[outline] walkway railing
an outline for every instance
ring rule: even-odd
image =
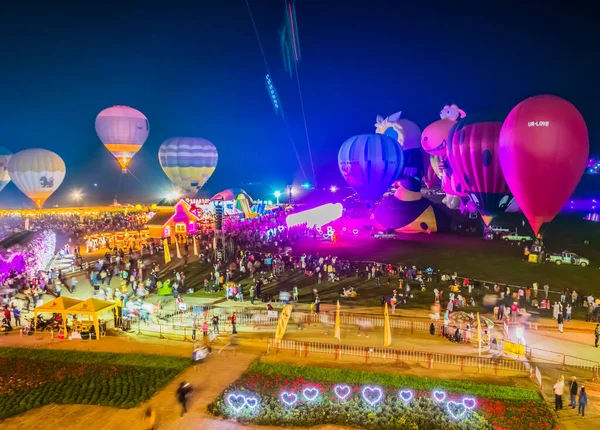
[[[368,347],[352,345],[306,342],[286,339],[278,340],[271,338],[268,343],[267,352],[276,354],[280,351],[293,351],[298,357],[306,357],[311,353],[332,355],[337,361],[344,356],[360,357],[365,359],[366,364],[371,360],[378,359],[386,361],[424,363],[430,369],[437,365],[448,365],[460,367],[462,372],[466,368],[476,368],[480,371],[484,369],[491,370],[497,375],[499,370],[530,374],[532,369],[526,361],[509,360],[507,359],[456,355],[432,352],[402,350],[378,347]]]
[[[525,352],[528,359],[535,361],[543,361],[553,363],[561,364],[563,368],[568,366],[577,368],[592,372],[592,377],[596,377],[600,376],[600,363],[596,361],[576,357],[559,352],[550,351],[533,347],[527,346]]]

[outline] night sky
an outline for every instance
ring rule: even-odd
[[[169,182],[158,164],[157,151],[163,140],[175,136],[198,136],[214,141],[220,153],[218,168],[205,187],[207,195],[225,188],[259,182],[265,194],[292,181],[304,182],[284,125],[275,115],[264,85],[265,68],[244,0],[76,2],[14,2],[4,5],[0,21],[2,64],[0,68],[0,125],[4,139],[0,144],[15,152],[29,147],[42,147],[59,153],[67,165],[67,178],[47,204],[71,204],[70,191],[81,187],[87,203],[111,203],[119,184],[120,168],[95,135],[94,118],[104,108],[120,103],[142,111],[150,121],[150,136],[129,167],[134,174],[123,177],[119,195],[120,201],[158,201],[169,190]],[[549,92],[570,100],[581,111],[588,125],[593,153],[600,154],[600,93],[598,81],[600,31],[593,19],[594,13],[569,2],[560,10],[546,4],[489,6],[485,1],[476,6],[462,2],[426,3],[410,6],[390,1],[296,0],[296,8],[302,56],[298,70],[319,186],[343,183],[336,165],[337,148],[351,135],[374,132],[375,117],[400,111],[422,128],[437,119],[443,105],[455,102],[468,113],[494,114],[500,122],[512,107],[528,96]],[[289,125],[311,182],[312,177],[296,80],[283,71],[278,32],[283,23],[284,0],[249,0]],[[30,205],[29,201],[10,183],[0,195],[0,207]]]

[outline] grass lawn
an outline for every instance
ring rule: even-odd
[[[16,348],[0,348],[0,420],[50,403],[102,405],[129,408],[134,407],[147,400],[190,364],[189,359],[179,357],[138,354],[125,354]]]
[[[538,392],[533,390],[464,381],[427,378],[364,371],[254,362],[243,375],[209,405],[209,411],[215,415],[258,424],[279,426],[288,425],[311,426],[325,424],[348,425],[371,429],[399,428],[404,429],[424,428],[449,429],[552,429],[556,427],[555,418]]]

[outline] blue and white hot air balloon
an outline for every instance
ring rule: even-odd
[[[178,188],[187,196],[191,197],[197,193],[204,185],[213,173],[216,168],[218,160],[218,151],[214,144],[207,139],[187,137],[177,137],[168,139],[160,146],[158,155],[160,164],[164,172],[174,184]]]

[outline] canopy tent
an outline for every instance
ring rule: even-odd
[[[84,301],[78,299],[63,297],[58,297],[47,303],[40,305],[34,309],[34,321],[37,321],[37,315],[41,313],[57,313],[61,314],[63,321],[63,329],[66,337],[67,330],[66,323],[67,315],[84,315],[92,319],[95,330],[97,340],[100,340],[99,323],[98,315],[117,307],[117,303],[93,298],[89,298]]]

